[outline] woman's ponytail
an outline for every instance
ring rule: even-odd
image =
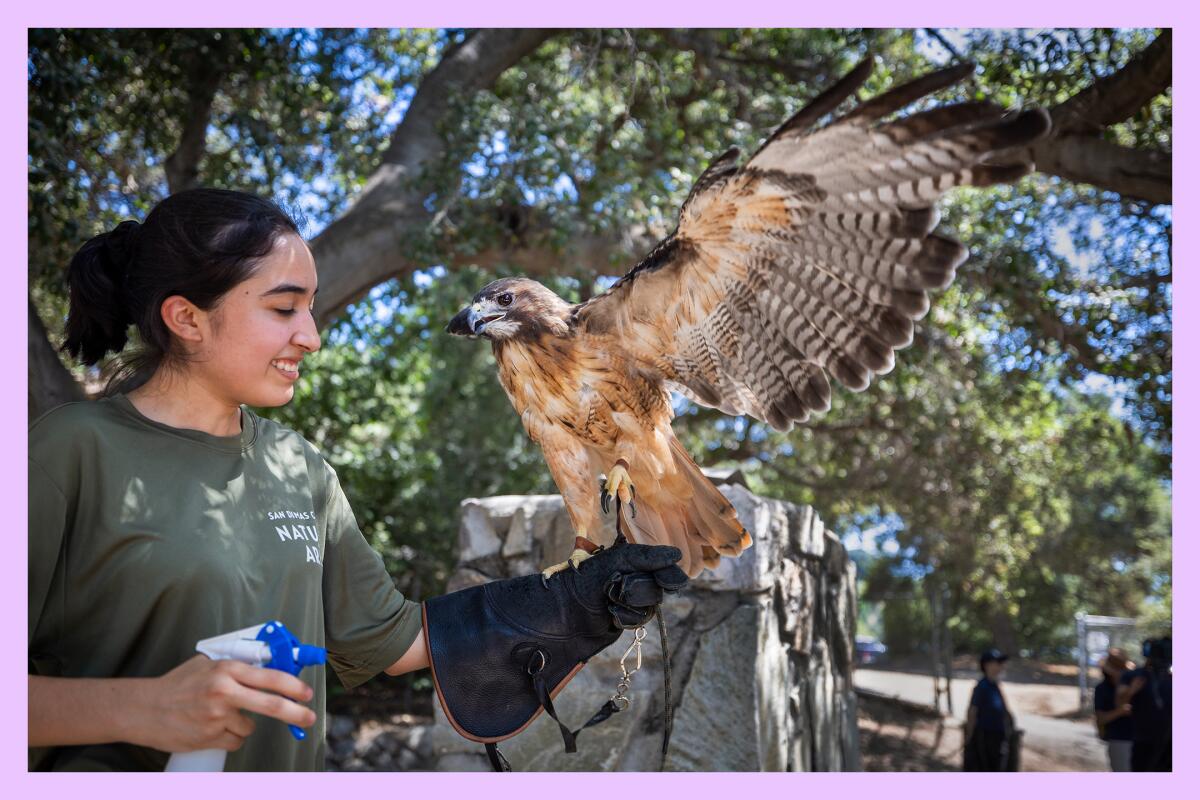
[[[139,224],[135,221],[124,221],[112,231],[94,237],[84,244],[71,260],[69,267],[70,304],[63,349],[73,357],[88,365],[94,365],[110,352],[120,352],[126,344],[128,326],[134,321],[124,289],[129,266],[135,256]]]

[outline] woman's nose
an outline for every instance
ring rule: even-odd
[[[320,349],[321,345],[320,335],[313,316],[311,312],[305,316],[305,321],[300,329],[295,332],[293,336],[293,341],[295,344],[308,352],[315,352]]]

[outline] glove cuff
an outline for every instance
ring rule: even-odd
[[[580,670],[589,656],[611,643],[606,639],[586,642],[549,636],[516,626],[499,616],[488,599],[487,586],[477,586],[425,601],[422,605],[422,625],[429,651],[431,670],[438,700],[452,727],[466,739],[485,744],[499,742],[521,733],[544,709],[535,686],[541,685],[553,699]],[[581,644],[586,647],[586,656],[578,652]]]

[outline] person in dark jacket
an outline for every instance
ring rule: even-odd
[[[1108,655],[1100,664],[1103,678],[1094,691],[1094,705],[1099,736],[1107,743],[1111,771],[1131,771],[1131,761],[1134,733],[1131,704],[1117,704],[1117,695],[1121,677],[1135,666],[1121,649],[1114,648],[1108,651]]]
[[[1170,637],[1145,640],[1142,652],[1146,659],[1145,665],[1141,668],[1127,672],[1121,677],[1117,694],[1117,704],[1130,704],[1133,724],[1133,744],[1131,756],[1132,771],[1172,771],[1172,658]]]
[[[1010,771],[1015,763],[1011,758],[1011,747],[1013,735],[1013,721],[1000,688],[1000,681],[1008,656],[993,647],[982,654],[980,664],[983,675],[973,691],[965,730],[964,771]]]

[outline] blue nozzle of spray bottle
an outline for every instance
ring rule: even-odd
[[[267,644],[272,658],[262,666],[287,672],[296,677],[305,666],[326,664],[326,649],[301,643],[280,621],[272,620],[262,626],[256,639]],[[303,740],[307,734],[297,726],[288,724],[289,729],[296,740]]]

